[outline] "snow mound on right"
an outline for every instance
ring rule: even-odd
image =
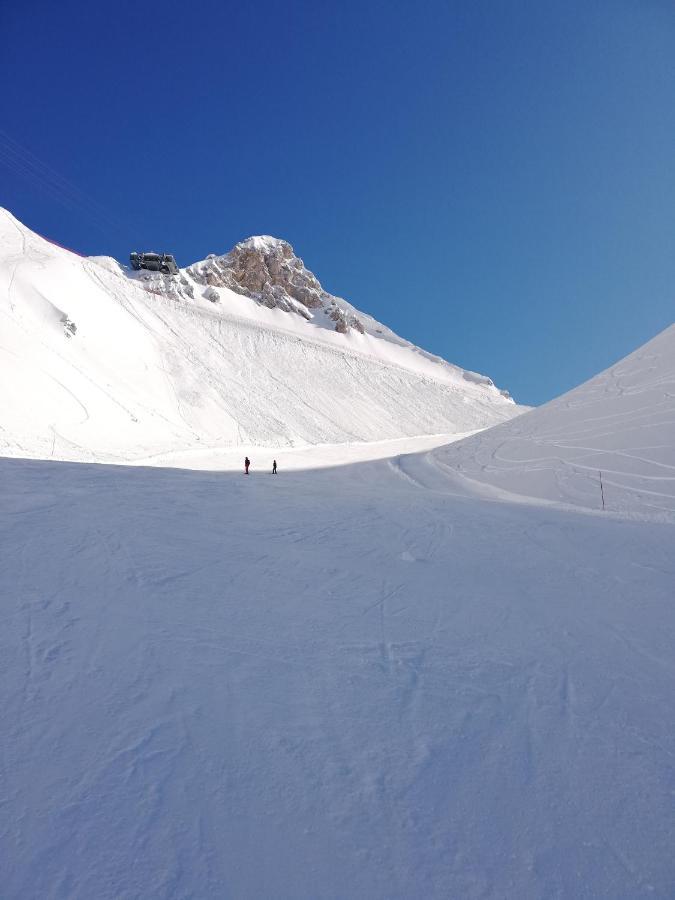
[[[619,514],[647,518],[675,519],[675,324],[613,366],[568,393],[507,423],[433,452],[433,463],[503,491],[540,500],[598,509],[605,509]]]

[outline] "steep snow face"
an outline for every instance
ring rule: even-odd
[[[4,316],[0,368],[5,389],[0,396],[0,452],[6,455],[80,460],[127,461],[189,448],[254,446],[285,447],[342,442],[386,440],[418,435],[475,431],[515,415],[522,411],[484,376],[476,376],[420,350],[342,301],[338,316],[333,301],[282,240],[256,237],[237,246],[229,256],[206,260],[172,277],[143,272],[131,273],[110,258],[83,259],[38,237],[5,211],[0,211],[0,310]]]
[[[218,288],[225,288],[248,297],[271,309],[278,309],[298,315],[314,326],[346,334],[352,329],[406,349],[428,360],[449,368],[466,381],[494,388],[492,380],[486,376],[460,369],[402,339],[387,327],[370,316],[356,309],[348,302],[325,291],[316,276],[306,268],[303,260],[296,256],[289,242],[267,235],[251,237],[239,243],[228,253],[221,256],[211,254],[206,259],[187,268],[181,276],[179,284],[161,276],[150,276],[145,272],[140,278],[153,283],[152,290],[185,291],[194,297],[189,281],[208,287],[203,295],[215,304],[221,299]],[[500,390],[500,394],[506,399],[511,399],[508,390]]]
[[[501,490],[547,501],[559,501],[591,508],[602,508],[631,515],[671,517],[675,510],[675,324],[615,365],[565,395],[510,422],[435,452],[432,459],[440,466]]]

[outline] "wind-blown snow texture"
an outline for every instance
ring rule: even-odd
[[[209,282],[209,265],[227,257],[201,263],[173,278],[126,273],[113,259],[83,259],[34,235],[8,213],[0,209],[0,375],[5,388],[0,395],[0,453],[11,456],[100,461],[127,461],[189,448],[264,445],[275,447],[392,439],[416,435],[474,431],[522,411],[485,377],[459,369],[407,343],[371,318],[360,313],[364,334],[350,327],[345,334],[334,331],[338,299],[305,286],[319,284],[295,256],[281,261],[301,284],[291,290],[320,307],[310,309],[289,297],[308,317],[264,304],[283,300],[281,285],[259,301]],[[256,261],[255,253],[290,245],[243,242],[249,267]],[[357,312],[344,301],[339,301],[347,318]]]

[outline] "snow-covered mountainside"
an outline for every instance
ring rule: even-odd
[[[324,290],[287,243],[271,238],[249,238],[224,256],[208,258],[172,276],[130,272],[108,257],[83,259],[37,236],[5,211],[0,211],[0,309],[3,323],[0,367],[3,383],[12,387],[0,394],[0,454],[78,460],[127,461],[194,447],[270,446],[275,447],[392,439],[406,436],[474,431],[515,416],[521,410],[487,378],[461,369],[404,342],[384,326]]]
[[[605,508],[614,512],[651,517],[655,513],[667,517],[675,511],[675,324],[616,364],[564,395],[514,420],[434,452],[428,459],[429,464],[504,491],[550,502],[564,502],[594,509]]]

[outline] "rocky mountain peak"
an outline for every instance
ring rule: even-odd
[[[194,282],[213,287],[224,287],[249,297],[270,308],[277,308],[302,315],[306,319],[312,318],[310,311],[324,312],[335,324],[335,330],[344,333],[353,328],[363,333],[363,326],[359,319],[342,305],[340,299],[325,291],[314,274],[305,267],[303,260],[296,256],[292,246],[286,241],[269,236],[254,236],[240,242],[228,253],[220,256],[212,254],[205,260],[189,267],[186,272]]]

